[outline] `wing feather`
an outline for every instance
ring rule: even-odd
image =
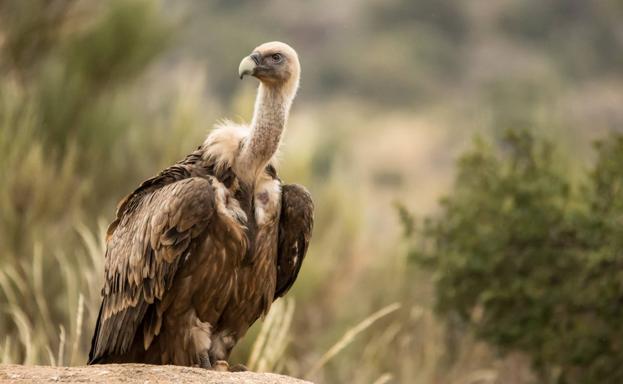
[[[310,194],[303,186],[292,184],[282,186],[282,206],[279,224],[277,270],[277,278],[276,289],[274,299],[283,296],[290,289],[297,277],[308,248],[312,233],[313,227],[313,212],[314,208],[312,199]]]
[[[143,183],[135,192],[124,199],[118,207],[117,218],[111,225],[107,233],[107,246],[105,258],[105,284],[102,291],[103,299],[89,356],[89,363],[96,363],[108,355],[122,354],[128,351],[144,318],[148,315],[143,331],[146,337],[144,341],[147,347],[154,335],[148,335],[147,328],[158,332],[161,314],[154,308],[149,309],[151,304],[162,300],[173,280],[181,261],[202,239],[214,212],[214,193],[209,180],[192,167],[192,154],[186,160],[164,171],[159,175]]]

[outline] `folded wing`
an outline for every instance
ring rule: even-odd
[[[275,295],[275,299],[282,296],[290,289],[297,277],[307,251],[313,228],[313,202],[310,194],[304,187],[294,184],[282,185],[282,205],[279,226],[277,267],[277,279]]]
[[[188,160],[192,155],[185,161],[164,171],[158,176],[147,181],[120,204],[116,219],[108,229],[105,268],[105,284],[102,292],[103,298],[89,356],[89,363],[96,363],[109,355],[123,354],[128,351],[138,333],[142,332],[146,348],[160,328],[161,314],[149,307],[161,301],[170,288],[177,270],[203,240],[214,212],[214,194],[208,178],[198,177]]]

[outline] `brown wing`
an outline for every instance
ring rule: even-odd
[[[107,355],[122,354],[129,349],[150,305],[160,300],[170,287],[178,267],[201,240],[214,212],[214,195],[209,181],[202,177],[191,177],[201,172],[198,167],[193,167],[192,154],[184,161],[164,171],[158,176],[147,181],[120,204],[116,219],[108,229],[105,269],[105,284],[102,292],[103,299],[89,355],[89,363],[96,363]]]
[[[303,186],[292,184],[282,186],[282,206],[279,224],[278,253],[277,262],[277,279],[275,295],[275,299],[284,295],[290,289],[297,277],[307,250],[312,233],[313,223],[313,202],[310,194]]]

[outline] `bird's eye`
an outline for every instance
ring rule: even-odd
[[[276,63],[278,63],[282,61],[282,55],[278,53],[274,53],[271,58]]]

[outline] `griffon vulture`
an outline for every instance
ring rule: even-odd
[[[313,203],[310,195],[303,186],[282,183],[277,176],[273,159],[279,147],[291,106],[299,85],[300,65],[296,52],[285,43],[271,42],[260,45],[239,64],[239,76],[252,75],[260,81],[252,122],[248,126],[225,122],[218,125],[199,148],[184,159],[144,182],[118,205],[116,218],[107,230],[105,261],[105,283],[101,293],[103,297],[89,355],[89,364],[132,362],[181,365],[227,370],[227,360],[233,347],[259,317],[267,313],[273,301],[287,292],[296,279],[309,244],[313,221]]]

